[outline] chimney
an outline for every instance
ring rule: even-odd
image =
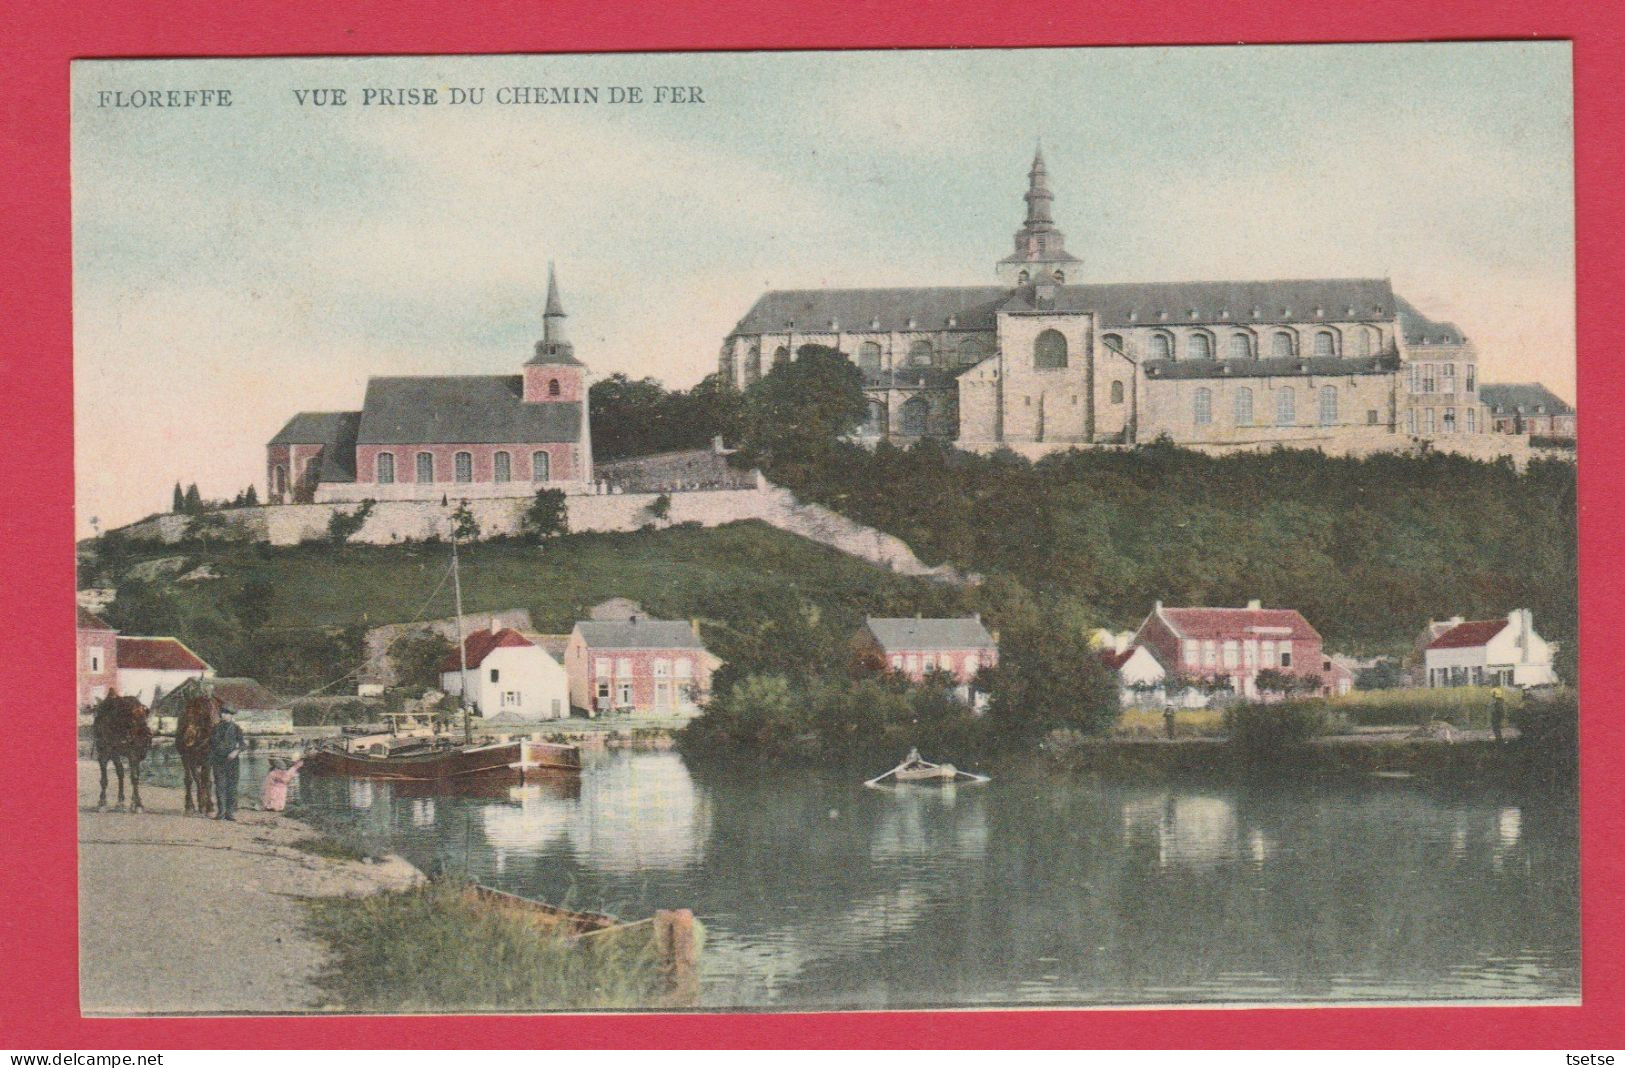
[[[973,617],[976,622],[981,623],[981,615],[979,611],[973,613]]]
[[[1247,604],[1247,609],[1256,611],[1262,609],[1262,604],[1260,599],[1251,599]]]
[[[490,632],[494,635],[498,633],[503,628],[499,616],[494,612],[490,618],[489,626]]]
[[[1159,599],[1154,602],[1154,607],[1153,609],[1154,613],[1160,613],[1163,609],[1163,602]]]

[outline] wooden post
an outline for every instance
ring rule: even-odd
[[[668,981],[667,1003],[675,1007],[695,1007],[699,1002],[698,948],[695,935],[695,923],[692,911],[688,909],[658,910],[654,917],[654,931],[656,950]]]

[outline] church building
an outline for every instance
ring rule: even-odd
[[[530,496],[539,488],[581,489],[593,478],[586,373],[565,333],[565,317],[554,273],[550,267],[542,338],[517,375],[371,377],[361,411],[298,413],[267,445],[267,495],[270,503],[378,500],[430,500]]]
[[[1490,430],[1476,388],[1476,352],[1456,326],[1430,320],[1394,292],[1388,279],[1363,278],[1161,283],[1101,283],[1082,280],[1083,261],[1069,252],[1053,218],[1049,176],[1041,150],[1029,170],[1025,218],[1010,253],[995,264],[996,286],[769,291],[747,313],[723,343],[718,366],[724,380],[743,390],[808,343],[845,352],[862,370],[869,414],[860,434],[871,439],[943,438],[971,450],[1009,446],[1031,455],[1086,444],[1129,444],[1161,438],[1192,445],[1243,445],[1281,441],[1311,446],[1388,437],[1432,438]]]

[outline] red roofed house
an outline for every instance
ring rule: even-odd
[[[1133,644],[1148,646],[1159,661],[1183,676],[1228,680],[1234,692],[1249,697],[1259,696],[1255,680],[1260,671],[1268,669],[1301,677],[1319,677],[1323,694],[1333,693],[1336,682],[1326,679],[1322,638],[1297,610],[1265,608],[1256,599],[1244,608],[1165,608],[1159,600],[1134,636]]]
[[[1499,620],[1465,621],[1460,616],[1443,622],[1430,621],[1417,642],[1422,651],[1419,682],[1429,687],[1483,685],[1541,686],[1557,682],[1552,665],[1553,647],[1534,632],[1531,611],[1518,608]]]
[[[569,682],[563,667],[538,644],[515,629],[501,627],[495,619],[492,626],[467,635],[464,643],[470,705],[482,718],[529,721],[561,719],[569,714]],[[462,695],[464,663],[455,650],[441,662],[441,689],[454,696]]]
[[[83,607],[77,607],[78,688],[77,693],[77,707],[82,711],[117,689],[117,632],[96,614]]]
[[[116,641],[117,691],[120,695],[136,697],[150,709],[157,700],[189,679],[215,676],[215,670],[177,638],[160,636],[119,636]]]

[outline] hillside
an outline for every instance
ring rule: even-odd
[[[465,546],[462,552],[463,603],[467,616],[502,608],[526,608],[544,631],[566,632],[590,605],[614,596],[632,597],[660,618],[699,618],[708,643],[720,656],[760,663],[781,645],[820,660],[834,656],[866,612],[891,615],[954,610],[966,594],[920,579],[902,577],[758,522],[707,529],[681,528],[620,534],[576,534],[553,539],[540,546],[498,541]],[[430,544],[375,546],[311,544],[285,548],[237,545],[147,546],[104,541],[82,558],[81,585],[117,585],[120,595],[105,615],[126,633],[174,633],[225,674],[249,674],[284,692],[305,692],[358,663],[361,630],[368,626],[450,614],[449,546]]]

